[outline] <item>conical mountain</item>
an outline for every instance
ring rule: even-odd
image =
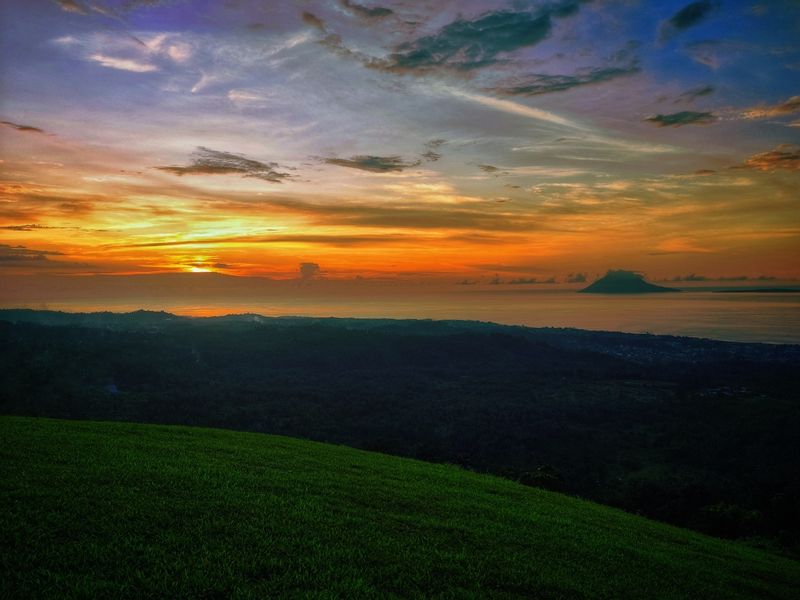
[[[584,293],[611,294],[635,294],[669,292],[678,292],[678,289],[659,286],[647,282],[642,274],[636,272],[623,270],[609,270],[606,275],[580,291]]]

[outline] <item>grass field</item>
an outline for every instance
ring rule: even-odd
[[[285,597],[346,598],[372,597],[699,598],[795,598],[800,586],[800,564],[789,559],[642,519],[613,509],[455,468],[281,437],[196,428],[0,417],[0,595],[5,598],[146,597],[250,598]]]

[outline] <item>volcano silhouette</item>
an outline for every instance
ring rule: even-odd
[[[644,280],[644,276],[636,272],[621,270],[609,270],[606,275],[579,291],[583,293],[612,294],[636,294],[670,292],[679,292],[680,290],[673,288],[664,287],[652,284]]]

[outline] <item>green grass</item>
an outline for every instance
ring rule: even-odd
[[[281,437],[196,428],[0,417],[0,597],[142,597],[263,598],[280,596],[330,598],[388,597],[681,598],[794,598],[800,586],[800,564],[789,559],[642,519],[613,509],[455,468]]]

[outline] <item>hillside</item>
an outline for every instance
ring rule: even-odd
[[[792,598],[800,585],[800,564],[787,559],[650,521],[609,508],[456,468],[287,438],[207,429],[0,417],[3,459],[0,463],[0,543],[5,550],[0,565],[0,597],[275,597],[403,597],[672,598]]]
[[[652,293],[679,292],[679,289],[671,288],[660,286],[647,282],[641,274],[635,272],[622,270],[609,270],[606,275],[579,291],[583,293],[612,294],[635,294]]]
[[[146,312],[79,314],[0,310],[0,414],[206,426],[290,436],[441,463],[451,463],[617,506],[638,514],[723,537],[758,537],[800,554],[800,473],[798,469],[800,414],[800,346],[732,343],[676,337],[501,326],[477,322],[286,318],[243,315],[205,319]]]

